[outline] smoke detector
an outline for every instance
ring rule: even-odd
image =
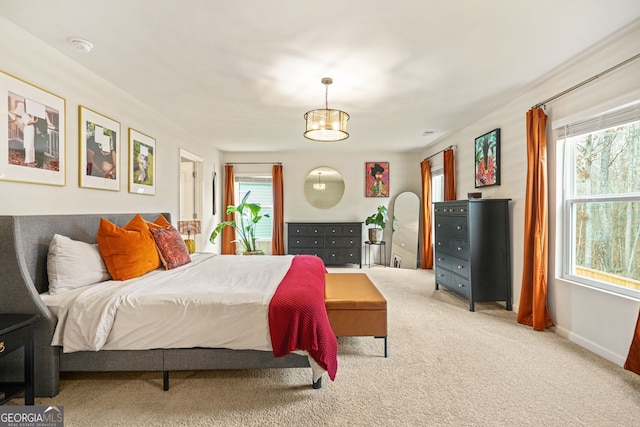
[[[69,40],[74,47],[87,53],[91,51],[94,45],[86,40],[78,38],[70,38]]]

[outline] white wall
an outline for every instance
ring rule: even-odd
[[[183,148],[205,159],[205,183],[209,183],[214,163],[218,161],[219,154],[209,141],[200,141],[186,130],[166,119],[124,92],[19,28],[0,16],[0,70],[66,99],[66,186],[53,186],[0,180],[0,215],[23,214],[146,212],[169,211],[176,223],[179,211],[179,149]],[[121,123],[121,145],[119,161],[121,176],[121,188],[119,192],[79,188],[79,177],[78,108],[80,104]],[[126,169],[128,164],[128,131],[130,127],[156,139],[156,196],[150,196],[132,194],[128,192]],[[211,192],[208,184],[204,201],[204,229],[210,229],[215,221],[211,216]]]
[[[223,161],[232,163],[249,162],[281,162],[283,166],[284,186],[284,221],[363,221],[370,215],[376,212],[379,205],[386,205],[392,214],[392,207],[396,197],[403,191],[411,191],[421,195],[419,162],[423,159],[417,153],[373,152],[351,152],[329,153],[325,151],[306,151],[276,153],[272,152],[223,152]],[[306,200],[303,189],[307,174],[319,166],[327,166],[335,169],[343,176],[345,183],[345,193],[340,202],[332,208],[322,209],[314,207]],[[389,162],[389,198],[365,198],[365,162]],[[271,165],[245,165],[239,164],[233,168],[237,172],[271,172]],[[384,231],[384,240],[390,242],[391,229],[388,225]],[[390,244],[387,244],[387,260],[389,260]],[[309,149],[313,145],[309,141]],[[362,233],[366,233],[365,226]]]
[[[527,169],[525,115],[531,107],[637,54],[640,50],[640,21],[586,52],[534,85],[532,90],[500,109],[440,141],[423,152],[425,157],[451,144],[456,144],[456,182],[458,198],[465,198],[467,192],[474,191],[474,138],[497,127],[501,128],[501,186],[481,188],[484,197],[512,199],[512,239],[514,310],[518,308],[522,275],[525,195]],[[621,366],[627,355],[640,305],[639,301],[613,295],[556,279],[556,260],[558,256],[556,234],[555,171],[553,165],[554,144],[551,129],[552,123],[615,99],[634,97],[640,99],[640,59],[623,68],[584,86],[548,104],[545,109],[548,116],[547,138],[550,157],[550,261],[548,291],[548,305],[557,327],[556,332]]]

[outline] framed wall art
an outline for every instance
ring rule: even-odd
[[[0,71],[0,95],[4,100],[0,105],[3,117],[8,117],[7,126],[0,134],[0,179],[5,180],[62,186],[66,185],[65,152],[66,152],[65,133],[66,110],[65,99]]]
[[[497,128],[476,138],[475,139],[475,187],[477,188],[495,185],[500,185],[500,129]]]
[[[365,193],[366,197],[389,197],[389,162],[366,162],[365,167],[366,184],[365,185]]]
[[[79,106],[79,156],[80,172],[79,183],[80,187],[120,191],[120,178],[122,169],[119,161],[120,145],[120,123],[82,106]]]
[[[155,158],[156,160],[156,143],[155,139],[139,132],[133,129],[129,129],[129,192],[138,194],[155,195],[156,191]]]

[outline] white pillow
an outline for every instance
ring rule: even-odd
[[[110,279],[110,276],[98,249],[98,245],[74,240],[62,235],[55,234],[49,246],[47,261],[47,270],[49,282],[49,293],[53,295]]]

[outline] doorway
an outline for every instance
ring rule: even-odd
[[[180,148],[180,204],[179,221],[202,221],[203,189],[203,165],[204,161],[201,157]],[[196,243],[196,251],[199,246],[199,236],[189,236],[195,239]]]

